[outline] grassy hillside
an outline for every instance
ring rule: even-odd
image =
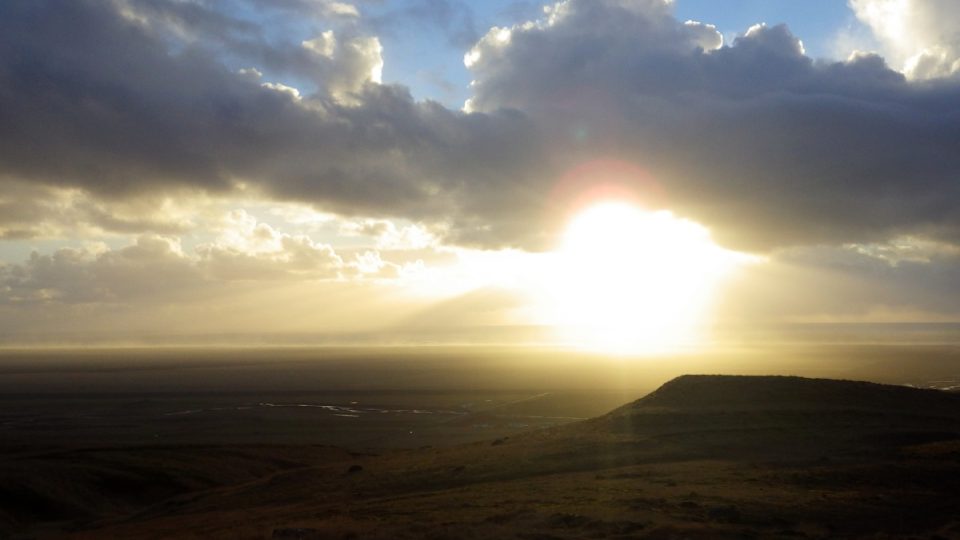
[[[52,500],[84,500],[85,520],[73,521],[73,538],[539,538],[897,538],[960,538],[960,394],[857,382],[785,377],[684,376],[669,382],[648,396],[594,419],[451,448],[426,448],[361,455],[321,447],[205,450],[208,458],[184,458],[198,449],[128,450],[108,467],[131,475],[112,502],[98,502],[92,490],[63,495],[57,486],[89,489],[91,460],[59,455],[32,457],[33,482],[46,481],[33,491]],[[164,499],[135,509],[138,485],[173,485]]]

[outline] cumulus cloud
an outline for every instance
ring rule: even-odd
[[[957,83],[912,84],[876,55],[858,55],[839,63],[815,62],[805,55],[801,41],[784,26],[753,26],[728,46],[717,48],[721,37],[710,26],[673,20],[666,2],[567,1],[556,4],[541,21],[491,31],[465,58],[476,76],[469,110],[492,111],[505,107],[521,110],[549,129],[556,151],[583,159],[600,154],[647,169],[633,184],[657,180],[668,200],[664,204],[713,228],[718,238],[728,246],[762,250],[785,245],[832,243],[875,239],[905,231],[923,229],[956,238],[958,224],[951,208],[959,194],[954,179],[960,165],[950,143],[960,132],[960,122],[949,102],[960,96]]]
[[[100,242],[80,248],[61,248],[50,254],[33,253],[23,263],[0,265],[0,305],[162,302],[194,300],[199,291],[215,294],[228,294],[222,287],[233,282],[353,281],[395,279],[403,275],[404,263],[384,259],[380,250],[373,248],[338,253],[330,245],[315,241],[307,235],[286,233],[256,219],[243,210],[234,210],[221,219],[218,236],[210,242],[200,244],[193,250],[184,250],[180,237],[154,234],[138,236],[132,244],[112,250]]]
[[[469,118],[433,103],[415,103],[404,89],[377,85],[373,80],[379,46],[374,38],[336,42],[329,58],[297,43],[295,56],[313,59],[300,71],[310,74],[313,66],[331,60],[333,68],[317,71],[329,77],[329,86],[298,102],[287,92],[264,87],[254,71],[230,71],[199,48],[189,47],[174,53],[167,41],[121,15],[110,3],[78,1],[65,4],[54,2],[11,2],[0,6],[3,31],[0,35],[0,160],[3,177],[47,185],[77,187],[106,201],[198,189],[217,197],[245,187],[264,196],[310,202],[332,211],[441,221],[456,213],[465,219],[458,233],[492,228],[483,207],[472,209],[471,190],[495,190],[529,174],[537,160],[534,129],[522,116],[505,113]],[[355,92],[348,104],[337,100]]]
[[[60,188],[26,182],[2,182],[3,190],[0,194],[0,239],[17,240],[63,238],[92,238],[115,235],[151,233],[173,235],[185,233],[195,227],[194,213],[196,204],[175,203],[170,197],[149,197],[112,201],[105,201],[86,192],[73,188]]]
[[[341,102],[356,103],[356,96],[368,82],[381,83],[383,63],[381,55],[382,47],[377,37],[354,37],[348,40],[338,39],[332,30],[324,31],[319,37],[301,42],[304,49],[329,61],[330,65],[322,80],[323,84],[332,97]]]
[[[195,288],[187,285],[196,283],[199,277],[197,270],[186,259],[177,240],[158,236],[142,237],[133,245],[117,250],[63,248],[50,255],[32,254],[24,264],[0,267],[0,304],[116,302],[161,295],[172,299],[181,298]]]
[[[960,72],[960,4],[950,0],[850,0],[849,4],[858,18],[869,27],[884,46],[884,52],[911,78],[923,79],[948,76]]]
[[[468,101],[468,110],[488,111],[503,107],[529,110],[539,105],[565,104],[569,107],[599,104],[611,95],[639,95],[652,82],[665,75],[670,78],[669,59],[688,57],[696,51],[713,50],[721,45],[722,37],[713,27],[695,22],[681,23],[672,17],[669,4],[661,0],[625,2],[603,0],[598,2],[573,1],[547,6],[545,18],[520,24],[510,28],[493,27],[465,56],[465,63],[476,76],[472,86],[476,95]]]
[[[643,193],[657,191],[650,203],[706,224],[726,246],[761,251],[792,245],[881,241],[894,235],[915,234],[951,240],[960,232],[957,140],[960,124],[954,105],[960,97],[957,81],[910,82],[876,55],[858,55],[839,63],[816,62],[805,56],[801,41],[784,26],[754,26],[727,46],[710,24],[674,19],[668,1],[569,0],[552,5],[539,20],[489,31],[466,55],[475,80],[469,114],[414,100],[404,88],[377,84],[381,58],[378,38],[343,26],[286,44],[267,39],[254,21],[237,19],[208,2],[72,1],[35,0],[0,3],[0,175],[5,181],[81,191],[106,208],[140,198],[202,192],[211,197],[240,195],[303,202],[340,214],[401,218],[424,224],[443,241],[454,244],[539,249],[551,246],[569,203],[594,182],[613,182]],[[623,164],[598,177],[572,178],[569,173],[598,160]],[[308,3],[295,1],[283,9],[303,9]],[[28,234],[11,225],[8,235]],[[229,63],[247,66],[241,74]]]

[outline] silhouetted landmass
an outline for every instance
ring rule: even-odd
[[[0,486],[3,530],[14,537],[68,536],[78,538],[560,538],[960,538],[960,394],[862,382],[791,377],[685,376],[672,380],[645,397],[597,418],[448,447],[353,452],[325,446],[156,446],[6,455]]]
[[[688,409],[762,409],[766,410],[815,409],[820,408],[835,409],[847,407],[866,410],[883,410],[892,409],[930,412],[931,408],[954,412],[960,395],[922,389],[857,381],[807,378],[792,376],[767,376],[685,375],[671,380],[645,397],[614,413],[624,414],[630,409],[669,407]]]

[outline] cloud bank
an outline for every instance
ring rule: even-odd
[[[98,2],[6,1],[0,14],[0,166],[4,177],[28,183],[79,188],[110,200],[187,188],[222,195],[244,188],[278,199],[305,201],[330,211],[400,217],[447,224],[450,241],[480,245],[541,248],[554,231],[546,196],[568,169],[593,158],[618,159],[650,171],[678,213],[708,224],[728,246],[762,250],[786,245],[870,240],[907,232],[956,236],[960,158],[953,142],[960,138],[959,86],[953,78],[912,83],[877,56],[860,55],[838,64],[805,57],[800,41],[784,26],[751,28],[727,47],[711,25],[674,20],[665,2],[567,1],[552,6],[541,20],[488,32],[465,56],[476,80],[468,114],[413,99],[403,88],[376,84],[380,45],[374,36],[339,37],[331,30],[298,44],[273,45],[251,28],[201,2]],[[231,70],[219,55],[224,49],[267,72],[294,74],[316,86],[303,100],[248,70]]]
[[[785,26],[754,25],[728,44],[709,23],[676,20],[666,0],[566,0],[546,7],[541,18],[509,27],[490,29],[464,53],[474,83],[463,111],[416,99],[402,86],[382,83],[382,44],[365,23],[362,4],[323,1],[11,0],[0,5],[0,236],[11,240],[68,234],[71,224],[142,237],[132,246],[103,253],[60,251],[1,269],[5,302],[22,302],[50,295],[77,301],[97,290],[102,298],[131,296],[110,276],[127,271],[132,290],[151,290],[136,274],[141,265],[162,268],[183,284],[282,275],[334,277],[364,272],[328,246],[305,237],[263,232],[273,247],[267,251],[216,244],[185,255],[175,239],[197,225],[168,201],[239,198],[304,203],[326,213],[416,222],[446,245],[541,250],[554,246],[566,213],[597,185],[613,185],[653,208],[665,208],[709,227],[720,244],[761,254],[815,246],[879,245],[904,236],[949,246],[960,242],[960,87],[957,7],[946,1],[851,0],[851,7],[885,46],[884,55],[860,53],[838,62],[807,57],[800,39]],[[433,15],[455,35],[473,37],[469,9],[441,2],[447,10]],[[410,9],[406,16],[429,20],[429,2]],[[895,281],[919,274],[901,269],[888,277]],[[368,258],[365,267],[393,268]]]

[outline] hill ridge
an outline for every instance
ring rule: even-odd
[[[955,411],[960,405],[960,394],[937,390],[853,380],[802,377],[789,375],[749,375],[685,374],[670,380],[651,393],[612,411],[611,415],[626,414],[633,410],[656,407],[682,409],[748,408],[761,409],[803,408],[808,409],[865,408],[874,409],[922,410],[926,412],[943,408]]]

